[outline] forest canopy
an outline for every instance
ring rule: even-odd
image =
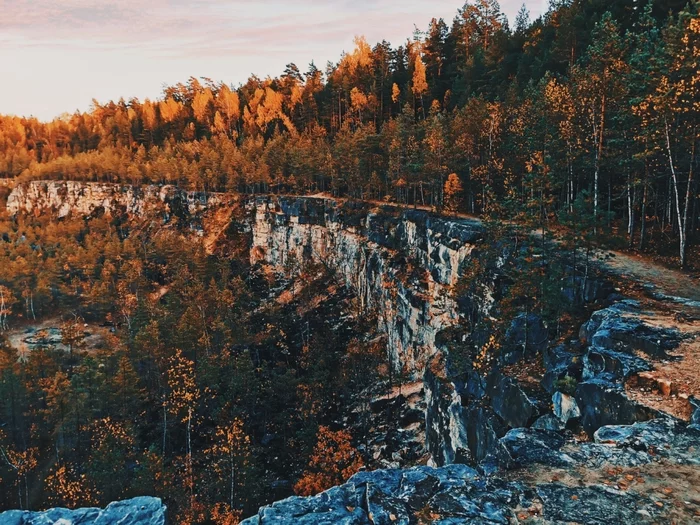
[[[644,249],[652,239],[674,238],[683,264],[698,227],[697,171],[700,29],[698,0],[551,0],[548,12],[533,22],[523,6],[511,28],[496,0],[468,0],[449,24],[440,18],[397,48],[384,41],[371,45],[362,37],[356,38],[355,48],[321,70],[312,62],[304,73],[293,63],[277,78],[252,77],[237,88],[204,78],[166,87],[160,100],[123,100],[93,104],[92,110],[44,123],[32,118],[0,117],[0,176],[7,177],[169,184],[206,191],[314,193],[321,191],[340,196],[443,207],[448,176],[455,173],[460,190],[458,211],[557,223],[581,200],[599,228],[613,228],[627,236],[629,245]]]

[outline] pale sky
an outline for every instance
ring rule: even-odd
[[[280,75],[288,62],[295,62],[304,73],[312,59],[322,71],[328,60],[336,62],[342,51],[352,51],[354,35],[364,35],[371,45],[385,38],[395,47],[413,35],[414,25],[425,31],[431,18],[444,18],[449,25],[463,2],[456,0],[132,0],[0,0],[0,114],[32,115],[47,121],[65,112],[89,110],[93,97],[101,102],[123,98],[153,99],[160,96],[163,85],[186,81],[190,76],[205,77],[238,85],[254,73],[261,78]],[[524,0],[500,0],[501,7],[512,22]],[[541,14],[546,0],[525,0],[533,20]]]

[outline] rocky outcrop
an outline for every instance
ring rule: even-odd
[[[209,207],[232,201],[234,197],[230,195],[185,191],[172,185],[156,186],[135,186],[118,184],[62,181],[33,181],[15,186],[9,196],[7,202],[8,212],[13,215],[22,212],[31,214],[54,213],[59,217],[64,217],[69,215],[88,216],[94,213],[144,215],[156,212],[163,213],[168,217],[175,216],[183,217],[194,216]]]
[[[358,473],[345,484],[309,498],[293,497],[262,508],[256,515],[244,521],[245,525],[328,524],[378,525],[426,523],[451,524],[472,523],[487,524],[530,523],[614,523],[623,524],[668,522],[667,508],[647,494],[598,483],[595,479],[603,464],[619,468],[658,464],[660,469],[700,463],[695,448],[700,442],[700,431],[672,419],[662,419],[626,427],[604,427],[599,430],[593,443],[568,443],[559,433],[526,429],[512,430],[498,442],[500,468],[515,469],[504,482],[502,473],[490,475],[465,465],[452,465],[440,468],[418,467],[402,470],[382,470]],[[580,473],[581,481],[571,484],[551,481],[562,468]],[[537,472],[545,472],[546,483],[538,483]],[[690,518],[694,510],[690,508],[685,516]],[[520,475],[523,469],[529,469],[530,474]]]
[[[388,337],[388,345],[393,367],[420,375],[430,357],[436,353],[435,338],[439,331],[457,321],[456,303],[450,298],[449,289],[458,279],[462,268],[483,231],[478,221],[438,218],[420,210],[402,210],[392,207],[375,209],[364,203],[342,203],[329,198],[265,197],[255,198],[247,205],[251,215],[252,238],[251,259],[253,263],[261,261],[281,269],[291,260],[313,260],[326,266],[357,293],[362,310],[374,310],[378,316],[380,328]]]
[[[103,525],[166,525],[166,507],[159,498],[147,497],[139,497],[128,500],[112,503],[103,509],[95,508],[83,508],[72,510],[61,508],[56,508],[41,512],[23,511],[7,511],[0,514],[0,522],[4,525],[61,525],[82,524]]]
[[[613,287],[605,280],[589,280],[581,294],[562,288],[563,295],[582,302],[603,301],[615,303],[594,313],[581,328],[579,340],[551,347],[548,328],[536,314],[517,316],[506,333],[500,360],[489,374],[464,366],[458,373],[451,371],[450,344],[464,342],[471,334],[458,333],[459,308],[449,292],[469,263],[483,232],[478,221],[437,217],[427,212],[320,198],[268,196],[247,199],[240,226],[251,237],[250,262],[267,264],[282,272],[296,264],[320,263],[355,294],[363,310],[376,313],[380,331],[386,335],[391,366],[423,382],[421,395],[373,400],[372,413],[400,419],[399,424],[378,425],[379,433],[364,445],[369,456],[381,459],[380,466],[402,465],[422,457],[420,419],[425,417],[425,446],[436,468],[427,467],[360,473],[347,483],[312,498],[291,498],[264,508],[246,523],[414,523],[420,520],[438,523],[504,523],[520,521],[521,514],[547,522],[581,521],[586,523],[652,521],[659,517],[658,507],[650,500],[597,485],[568,486],[548,481],[537,486],[509,471],[507,483],[495,479],[502,471],[540,466],[558,469],[600,469],[603,465],[636,466],[652,464],[661,458],[674,464],[698,464],[697,451],[700,446],[700,405],[693,397],[691,426],[675,420],[628,397],[625,386],[628,379],[653,368],[655,360],[666,359],[683,337],[677,331],[645,322],[640,303],[610,296]],[[8,199],[9,211],[66,215],[162,213],[165,222],[172,216],[191,218],[212,206],[227,205],[234,197],[186,193],[171,187],[136,188],[99,184],[38,182],[17,186]],[[508,375],[516,375],[519,360],[541,360],[545,371],[540,383],[533,386]],[[593,442],[577,444],[570,437],[584,429]],[[478,305],[485,314],[491,310],[492,297]],[[453,464],[470,463],[472,468]]]
[[[311,498],[290,498],[261,509],[257,516],[244,521],[245,525],[284,524],[333,524],[360,525],[397,524],[408,525],[419,521],[437,523],[508,523],[515,519],[517,507],[530,506],[533,493],[524,491],[515,484],[506,484],[481,478],[475,470],[462,465],[454,465],[438,469],[421,467],[404,470],[390,470],[359,473],[343,485]]]

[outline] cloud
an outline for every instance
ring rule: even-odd
[[[449,10],[451,16],[457,11],[454,1],[415,2],[394,0],[358,1],[337,0],[265,1],[243,0],[163,0],[106,2],[101,0],[0,0],[0,31],[15,37],[15,46],[48,43],[74,49],[88,42],[102,48],[124,48],[139,47],[143,53],[159,55],[164,46],[169,46],[173,55],[181,53],[189,57],[193,52],[208,50],[217,54],[235,50],[245,43],[251,53],[261,49],[313,45],[312,38],[322,38],[321,44],[351,33],[377,33],[381,30],[404,29],[415,23],[426,23],[432,13],[443,15]],[[193,41],[202,43],[193,47]]]
[[[354,35],[365,35],[370,44],[384,39],[397,46],[413,35],[414,24],[425,30],[432,17],[443,17],[449,24],[461,5],[460,0],[245,0],[0,0],[0,76],[16,81],[0,83],[0,113],[33,114],[45,119],[76,108],[87,109],[93,97],[99,99],[159,96],[163,82],[174,83],[196,75],[237,84],[253,73],[260,77],[279,75],[287,62],[296,62],[302,70],[312,60],[321,68],[328,60],[337,61],[342,51],[351,51]],[[512,19],[523,0],[501,0],[501,7]],[[540,13],[540,0],[525,0],[535,17]]]

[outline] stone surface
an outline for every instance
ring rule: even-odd
[[[639,508],[639,502],[637,498],[628,494],[603,487],[595,487],[573,488],[558,484],[545,484],[537,487],[537,492],[544,502],[544,519],[559,522],[571,522],[589,524],[626,524],[635,523],[641,517],[637,512]]]
[[[573,396],[560,392],[556,392],[552,397],[553,411],[556,417],[565,425],[571,419],[580,418],[581,412],[575,399]]]
[[[585,431],[591,435],[602,426],[617,424],[632,424],[636,422],[649,420],[659,415],[658,411],[639,404],[631,400],[626,396],[622,387],[604,380],[594,379],[578,384],[575,397],[581,412],[581,423]]]
[[[524,357],[531,357],[545,350],[549,343],[549,334],[546,326],[540,317],[534,314],[525,315],[521,314],[514,319],[511,324],[506,333],[502,351],[503,362],[511,364],[516,362]]]
[[[692,396],[688,399],[691,407],[691,417],[690,424],[700,426],[700,400],[696,397]]]
[[[251,262],[263,262],[282,269],[292,253],[300,261],[312,259],[335,271],[357,294],[362,308],[377,308],[380,329],[387,334],[393,367],[399,370],[405,369],[420,374],[431,356],[437,352],[435,344],[436,334],[446,327],[454,325],[458,321],[457,305],[447,292],[449,287],[457,282],[461,270],[482,234],[482,226],[476,221],[436,217],[421,210],[401,210],[392,207],[376,210],[363,203],[340,203],[332,199],[296,197],[259,197],[248,203],[252,232]],[[412,275],[405,274],[409,263],[422,271]]]
[[[591,346],[583,359],[583,371],[582,376],[584,380],[598,377],[613,381],[621,381],[634,374],[652,369],[652,365],[646,360],[635,355],[630,354],[596,346]]]
[[[560,451],[566,441],[558,432],[530,428],[528,429],[514,429],[508,432],[499,442],[498,461],[504,468],[518,468],[537,463],[550,466],[563,467],[570,466],[574,463],[573,459]]]
[[[311,498],[290,498],[261,509],[256,516],[244,521],[245,525],[286,524],[358,524],[367,525],[413,524],[418,522],[418,516],[433,516],[433,523],[470,523],[507,524],[515,519],[515,510],[521,502],[523,495],[521,487],[513,483],[508,484],[481,478],[475,470],[461,464],[440,468],[420,467],[404,470],[363,472],[356,475],[343,485]]]
[[[580,338],[584,343],[596,347],[630,354],[635,351],[644,353],[651,357],[660,359],[669,357],[667,352],[677,347],[683,338],[677,330],[658,327],[645,323],[639,316],[641,308],[638,302],[630,300],[623,300],[605,309],[595,312],[588,321],[582,325],[580,332]]]
[[[0,513],[0,524],[5,525],[76,525],[81,524],[102,525],[166,525],[166,508],[159,498],[145,497],[140,497],[112,503],[104,509],[92,508],[84,508],[72,510],[57,508],[41,512],[21,511],[11,511]]]
[[[595,443],[613,445],[619,449],[628,449],[643,452],[654,458],[663,457],[671,459],[677,463],[684,463],[700,465],[700,429],[679,420],[669,417],[661,417],[656,419],[631,425],[611,425],[603,427],[597,430],[594,435]]]
[[[531,428],[539,430],[560,431],[564,429],[565,425],[558,417],[553,414],[546,414],[536,420],[533,424]]]
[[[495,371],[491,376],[488,382],[487,393],[490,399],[493,410],[510,427],[514,428],[527,426],[537,415],[537,406],[523,391],[513,379]]]
[[[234,195],[212,193],[188,192],[171,185],[159,186],[136,186],[117,184],[65,181],[33,181],[17,185],[8,196],[7,209],[11,215],[21,212],[35,214],[54,212],[59,218],[70,215],[87,216],[100,211],[110,215],[124,213],[136,215],[143,215],[147,213],[162,212],[168,216],[192,216],[209,207],[235,201]]]

